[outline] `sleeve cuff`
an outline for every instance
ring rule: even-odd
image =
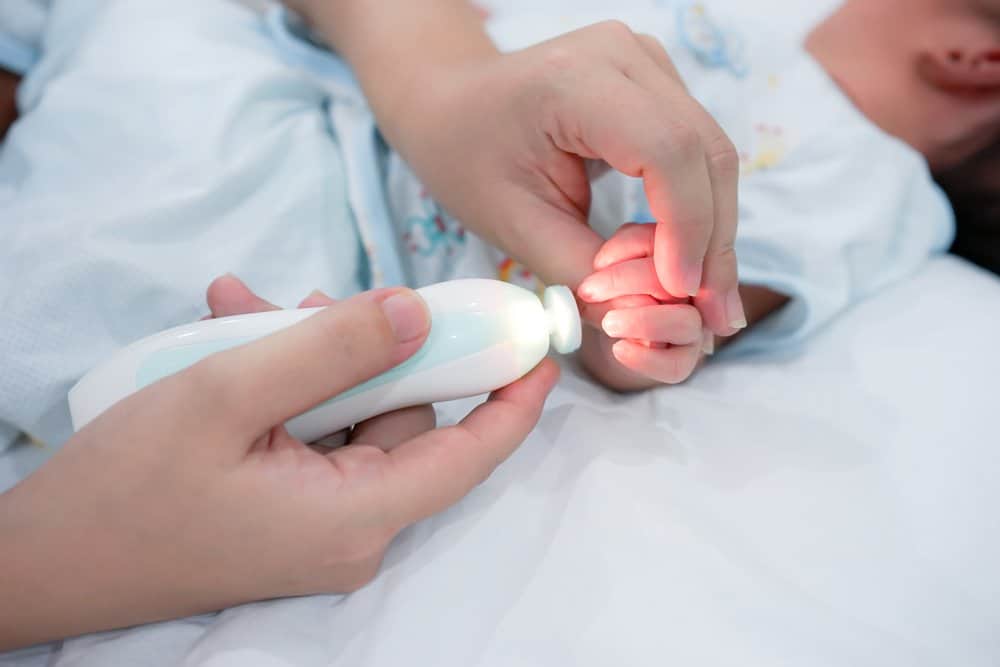
[[[23,75],[39,60],[39,53],[36,48],[25,43],[4,32],[0,31],[0,67],[16,74]]]

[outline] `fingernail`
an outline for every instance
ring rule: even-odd
[[[715,335],[710,329],[703,329],[703,340],[701,349],[704,355],[709,356],[713,355],[715,350]]]
[[[577,290],[579,296],[583,299],[591,299],[595,297],[595,289],[593,281],[589,278],[581,283]]]
[[[603,259],[603,252],[599,251],[595,257],[592,264],[595,271],[603,270],[605,263]]]
[[[410,342],[423,336],[429,328],[430,324],[429,313],[425,304],[421,297],[411,290],[403,290],[391,296],[382,303],[382,309],[390,324],[397,342],[402,343]]]
[[[698,263],[687,270],[684,275],[684,283],[683,287],[687,295],[692,297],[697,296],[701,286],[703,270],[703,262],[699,261]]]
[[[620,337],[623,332],[623,324],[615,312],[613,311],[606,314],[602,321],[602,328],[607,335],[611,337]]]
[[[741,297],[737,288],[733,288],[727,296],[726,303],[726,313],[729,326],[735,329],[743,329],[747,327],[747,323]]]

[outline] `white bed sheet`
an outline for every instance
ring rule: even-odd
[[[388,553],[384,570],[373,584],[349,598],[315,597],[248,605],[215,615],[72,640],[56,653],[46,649],[0,659],[0,665],[300,665],[370,667],[409,664],[445,666],[598,665],[994,666],[1000,662],[1000,535],[996,529],[1000,495],[995,381],[1000,375],[1000,355],[993,345],[1000,320],[1000,280],[953,258],[940,258],[915,278],[854,309],[799,354],[714,362],[686,385],[626,398],[605,392],[568,368],[538,428],[514,457],[459,506],[404,533]],[[453,403],[442,410],[454,418],[467,406]]]

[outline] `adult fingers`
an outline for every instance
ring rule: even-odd
[[[328,306],[336,302],[335,300],[319,290],[314,290],[301,301],[298,306],[300,308],[308,308]]]
[[[561,205],[546,202],[542,204],[532,198],[531,193],[512,192],[510,196],[510,210],[521,211],[521,219],[503,225],[495,231],[497,244],[508,251],[518,261],[525,266],[530,267],[546,285],[562,284],[575,288],[592,270],[593,258],[604,242],[600,235],[587,225],[585,211],[576,209],[568,201]],[[560,252],[552,252],[557,247]]]
[[[350,439],[352,443],[370,445],[389,451],[400,444],[421,434],[433,430],[436,426],[436,415],[433,407],[429,405],[421,405],[398,410],[369,419],[355,426]]]
[[[639,36],[639,41],[654,67],[636,69],[635,79],[656,93],[667,104],[681,102],[681,107],[677,109],[698,132],[705,152],[713,202],[711,234],[705,255],[702,276],[695,303],[701,312],[708,328],[720,335],[729,335],[747,325],[738,290],[738,268],[734,247],[737,230],[739,161],[737,151],[718,123],[692,98],[678,100],[677,89],[680,76],[660,43],[648,36]],[[659,230],[656,247],[657,273],[665,280],[671,271],[672,254],[669,245],[676,240],[667,227]]]
[[[385,511],[394,518],[397,525],[404,526],[437,513],[454,504],[480,483],[521,444],[538,422],[545,400],[558,378],[558,367],[551,359],[546,359],[527,375],[514,383],[494,393],[457,425],[428,432],[404,443],[389,452],[391,463],[380,476],[384,483],[383,499]]]
[[[218,318],[243,314],[279,310],[277,306],[261,298],[253,292],[238,278],[230,273],[213,280],[206,292],[206,300],[211,312],[211,317]]]
[[[603,302],[618,297],[629,295],[648,295],[659,300],[666,300],[672,298],[661,285],[650,258],[623,261],[594,273],[583,281],[576,292],[584,302]]]
[[[615,233],[601,248],[594,259],[593,266],[594,270],[602,270],[614,264],[631,259],[635,259],[652,256],[656,225],[650,224],[629,223],[619,228]]]
[[[402,362],[418,350],[425,340],[430,324],[426,303],[414,291],[405,289],[388,289],[365,293],[332,305],[294,325],[251,343],[213,355],[179,374],[188,385],[184,390],[189,394],[195,416],[251,437],[255,437],[320,403]]]
[[[643,179],[652,212],[657,220],[657,271],[663,287],[673,296],[684,297],[696,294],[702,282],[702,269],[713,226],[713,192],[701,136],[680,111],[690,105],[690,99],[679,85],[670,100],[665,100],[631,77],[633,72],[612,71],[598,87],[580,87],[560,97],[560,105],[553,116],[559,119],[550,137],[560,149],[581,154],[592,152],[619,171]],[[607,105],[608,98],[616,101],[614,105]]]
[[[673,79],[680,86],[687,92],[687,87],[672,60],[667,53],[662,44],[659,40],[652,36],[647,34],[637,34],[636,37],[639,44],[647,54],[665,74]]]

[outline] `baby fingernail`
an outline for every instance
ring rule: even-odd
[[[577,290],[580,297],[584,299],[593,299],[596,295],[596,287],[593,280],[588,278],[581,283]]]
[[[709,356],[713,355],[715,350],[715,335],[711,330],[705,329],[703,331],[703,340],[701,349],[704,355]]]
[[[602,321],[602,328],[607,335],[613,337],[620,337],[623,333],[623,324],[618,316],[613,311],[606,314]]]
[[[421,297],[411,290],[402,290],[382,302],[382,309],[390,324],[397,342],[406,343],[420,338],[428,331],[430,324],[429,313],[425,304]]]
[[[684,283],[683,287],[687,295],[692,297],[697,296],[701,286],[703,271],[703,262],[699,261],[697,264],[689,268],[684,275]]]
[[[726,300],[726,313],[729,326],[735,329],[743,329],[747,327],[747,323],[741,297],[738,288],[735,288],[728,293]]]

